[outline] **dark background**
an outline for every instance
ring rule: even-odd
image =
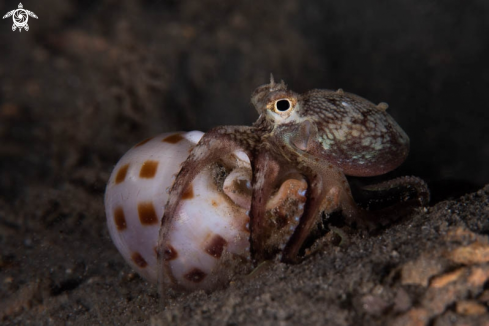
[[[110,172],[123,153],[142,139],[164,132],[195,129],[205,131],[217,125],[250,125],[258,117],[250,102],[250,93],[258,86],[268,82],[270,73],[299,93],[315,88],[343,89],[375,102],[389,103],[388,111],[411,138],[411,151],[406,163],[389,175],[416,175],[428,181],[435,202],[478,190],[489,181],[489,107],[489,2],[485,0],[459,1],[398,0],[380,1],[226,1],[210,0],[188,1],[133,1],[31,0],[23,2],[24,8],[33,11],[39,18],[29,18],[30,31],[11,32],[12,18],[0,20],[0,275],[5,286],[0,292],[0,302],[11,302],[33,281],[47,285],[37,292],[49,298],[51,315],[58,314],[63,321],[76,308],[78,303],[61,308],[50,300],[66,293],[79,294],[93,277],[104,274],[111,275],[113,283],[123,282],[119,270],[130,270],[111,245],[105,227],[103,195]],[[17,8],[18,1],[0,1],[0,15]],[[13,313],[0,311],[0,316],[13,316],[26,307],[22,306]],[[108,297],[103,305],[112,307],[114,298]],[[37,320],[37,312],[30,311],[31,320]],[[135,309],[131,304],[119,309]]]
[[[17,198],[28,185],[69,177],[75,168],[97,165],[107,172],[133,143],[152,135],[173,130],[205,130],[218,125],[249,125],[258,117],[248,99],[255,87],[268,82],[269,74],[286,81],[291,89],[301,92],[314,88],[344,89],[376,102],[384,101],[390,104],[389,111],[412,139],[410,157],[397,173],[417,175],[427,180],[432,188],[435,200],[477,189],[489,181],[488,157],[489,147],[487,90],[489,85],[489,5],[487,1],[277,1],[259,1],[252,4],[221,1],[73,1],[50,0],[25,3],[40,19],[29,19],[31,30],[26,33],[11,32],[11,18],[1,21],[0,45],[1,161],[1,193],[10,200]],[[17,7],[17,1],[0,1],[0,9],[4,12]]]

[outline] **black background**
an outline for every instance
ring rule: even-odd
[[[24,7],[38,14],[39,19],[29,18],[30,32],[12,32],[10,18],[1,21],[0,45],[1,121],[0,163],[2,178],[0,189],[9,200],[14,200],[32,183],[56,184],[60,179],[69,178],[74,169],[88,166],[109,172],[118,159],[132,144],[151,135],[174,130],[205,130],[218,125],[249,125],[258,117],[248,100],[254,87],[268,82],[269,74],[286,81],[291,89],[301,92],[314,88],[344,89],[376,102],[384,101],[390,104],[389,111],[411,138],[411,152],[407,161],[395,174],[418,175],[430,183],[435,201],[478,189],[489,180],[488,158],[489,152],[487,88],[489,84],[489,3],[485,1],[286,1],[243,3],[220,1],[72,1],[51,0],[25,3]],[[17,6],[16,1],[0,1],[2,13]]]

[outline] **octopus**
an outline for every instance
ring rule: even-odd
[[[386,111],[388,106],[384,102],[376,105],[361,97],[342,91],[312,90],[300,95],[288,89],[284,82],[278,83],[271,77],[270,83],[259,87],[252,93],[251,101],[260,116],[252,126],[219,126],[205,133],[182,165],[171,188],[162,219],[157,248],[159,263],[157,267],[160,280],[166,278],[169,260],[164,258],[173,251],[167,240],[172,229],[176,211],[196,176],[209,166],[238,151],[243,152],[249,159],[252,173],[249,218],[249,236],[251,261],[255,266],[278,255],[281,262],[296,263],[302,260],[301,251],[308,237],[324,216],[339,211],[347,221],[371,228],[389,223],[396,211],[427,204],[429,200],[429,192],[425,183],[417,177],[403,177],[364,188],[363,192],[370,194],[373,201],[389,194],[397,193],[398,202],[384,209],[372,211],[359,207],[354,199],[346,176],[368,177],[381,175],[395,169],[406,159],[409,149],[409,137]],[[278,232],[277,221],[269,216],[267,207],[273,194],[288,180],[306,183],[302,193],[307,193],[301,207],[300,217],[289,215],[285,219],[295,219],[294,231],[279,243],[271,245],[269,239]],[[167,282],[162,281],[161,292]],[[293,220],[281,222],[294,224]]]
[[[142,276],[151,282],[158,282],[160,294],[164,297],[169,293],[202,290],[209,292],[224,287],[237,276],[246,275],[266,261],[278,260],[284,263],[297,263],[306,258],[311,241],[318,238],[318,230],[333,217],[341,216],[346,223],[368,230],[380,229],[429,201],[429,191],[424,181],[416,177],[403,177],[359,188],[351,187],[347,177],[366,177],[382,175],[397,168],[408,156],[409,138],[386,111],[386,103],[376,105],[365,99],[341,90],[312,90],[301,95],[287,89],[285,82],[277,83],[271,78],[270,83],[259,87],[252,94],[251,101],[260,116],[252,126],[221,126],[204,133],[198,131],[167,133],[142,141],[126,153],[116,166],[107,186],[105,201],[109,230],[114,243],[128,263]]]

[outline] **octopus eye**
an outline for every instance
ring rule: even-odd
[[[292,107],[291,102],[287,99],[280,99],[275,102],[275,110],[278,111],[283,112],[287,111]]]

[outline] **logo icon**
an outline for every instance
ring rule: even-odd
[[[27,32],[29,29],[29,27],[27,23],[28,21],[28,16],[38,19],[38,16],[36,15],[32,12],[28,10],[23,9],[23,7],[22,3],[19,3],[18,8],[9,12],[3,16],[3,19],[13,16],[13,20],[14,24],[12,26],[12,31],[16,31],[17,27],[20,33],[23,27]]]

